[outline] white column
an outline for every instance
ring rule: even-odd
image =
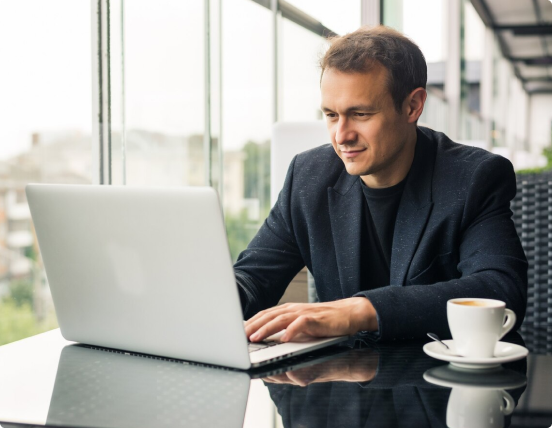
[[[381,24],[381,12],[382,6],[381,4],[382,0],[361,0],[361,26],[369,26],[373,27]]]
[[[492,120],[493,98],[493,67],[494,45],[494,34],[492,30],[488,28],[485,28],[484,51],[482,62],[482,70],[480,87],[481,105],[481,114],[483,119],[484,133],[484,138],[486,145],[486,149],[490,150],[492,146]]]
[[[448,20],[447,25],[448,29],[446,69],[444,90],[448,106],[448,136],[454,140],[460,138],[460,122],[461,72],[460,64],[461,54],[460,28],[461,22],[461,9],[462,5],[461,0],[449,0],[446,4],[448,8],[447,16]]]

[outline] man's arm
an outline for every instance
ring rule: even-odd
[[[269,215],[245,251],[241,253],[234,267],[236,280],[240,294],[240,298],[245,319],[250,318],[262,310],[277,305],[288,285],[299,271],[304,267],[305,263],[301,255],[293,231],[290,212],[290,202],[296,156],[292,161],[288,170],[283,188],[274,207],[270,211]]]
[[[511,217],[510,203],[516,192],[515,176],[511,163],[503,157],[493,156],[481,162],[474,172],[466,190],[467,194],[462,219],[458,269],[461,274],[461,278],[430,284],[424,283],[408,286],[389,286],[356,294],[370,299],[380,318],[379,331],[381,339],[419,338],[429,331],[436,333],[443,338],[450,337],[446,312],[446,303],[449,299],[463,297],[491,298],[505,301],[507,306],[517,314],[517,328],[521,324],[525,315],[527,296],[527,262]]]

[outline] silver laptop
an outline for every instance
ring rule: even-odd
[[[242,311],[227,242],[222,213],[217,194],[211,187],[166,188],[143,188],[116,186],[30,184],[25,188],[61,332],[66,339],[93,345],[241,369],[256,367],[343,341],[346,337],[328,338],[305,343],[280,343],[270,340],[261,347],[249,344],[244,331]]]

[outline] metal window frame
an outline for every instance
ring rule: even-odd
[[[93,172],[92,177],[93,184],[112,184],[111,127],[111,116],[110,35],[110,0],[91,0],[92,37],[92,112],[93,116],[92,127]]]

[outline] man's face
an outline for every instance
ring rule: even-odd
[[[411,164],[413,153],[412,133],[413,129],[412,122],[404,111],[400,113],[395,108],[387,83],[387,69],[377,62],[368,73],[343,73],[331,68],[324,71],[321,82],[322,105],[333,146],[338,156],[342,159],[349,174],[360,176],[369,187],[388,187],[401,181]],[[406,167],[406,172],[401,173]]]

